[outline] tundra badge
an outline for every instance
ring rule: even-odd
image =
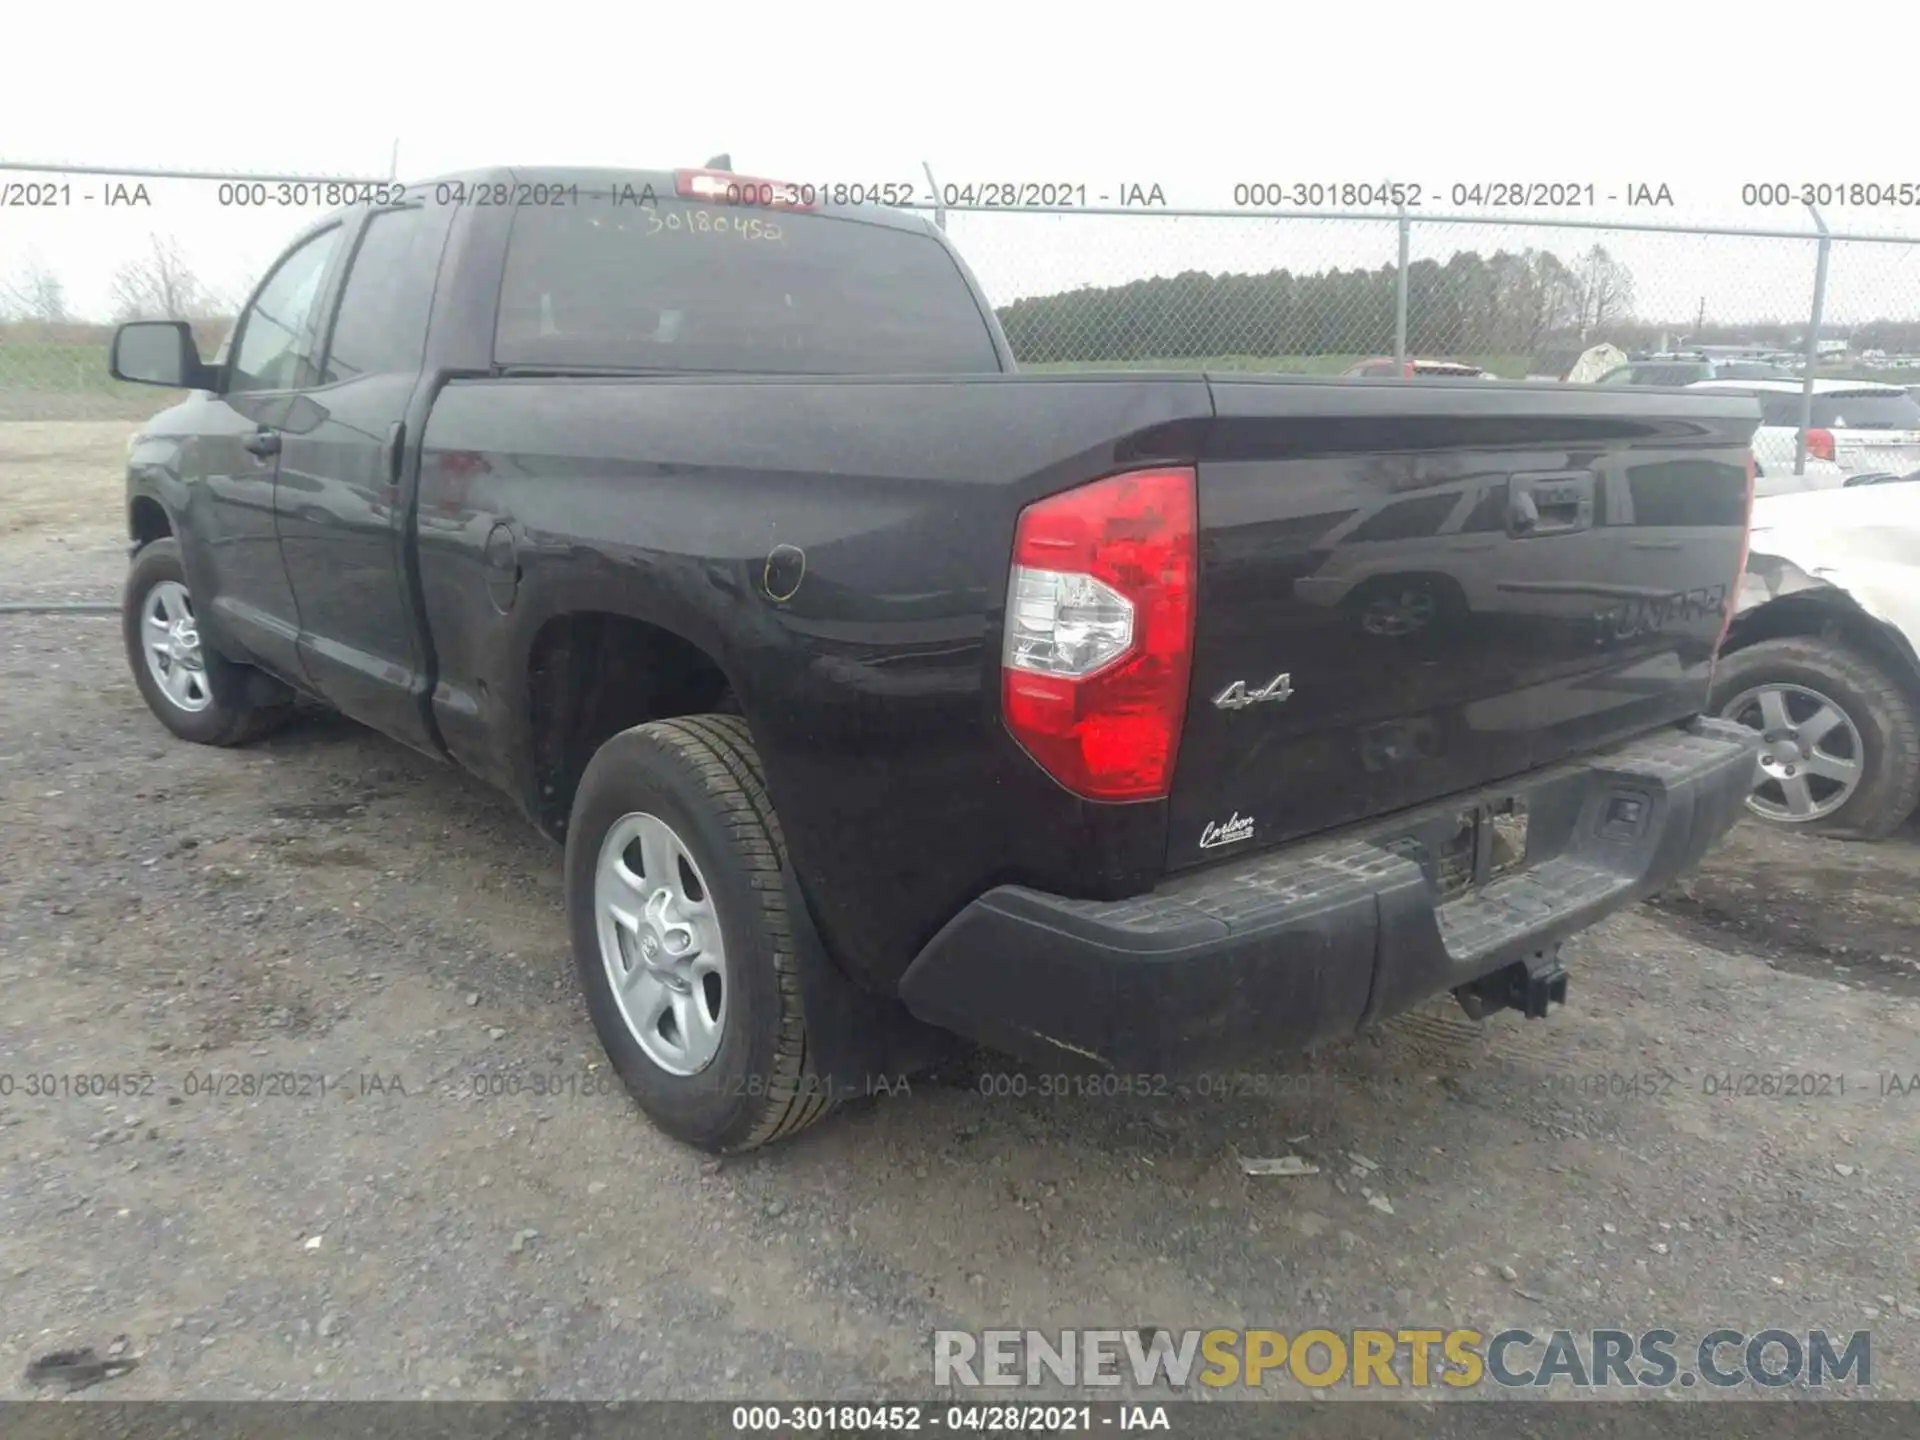
[[[1204,827],[1198,848],[1214,848],[1251,838],[1253,834],[1254,818],[1250,816],[1242,817],[1236,810],[1227,822],[1210,822]]]
[[[1250,691],[1244,681],[1235,681],[1214,697],[1213,705],[1224,710],[1238,710],[1257,703],[1270,701],[1285,702],[1293,692],[1289,673],[1283,673],[1276,676],[1262,688]]]

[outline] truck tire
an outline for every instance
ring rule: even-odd
[[[282,725],[293,710],[291,696],[277,681],[222,657],[200,639],[177,541],[170,537],[149,542],[135,556],[123,594],[123,638],[135,682],[152,713],[176,736],[195,743],[234,747],[262,737]],[[262,699],[262,691],[276,698]]]
[[[820,1119],[830,1107],[831,1092],[812,1072],[789,899],[784,841],[745,722],[736,716],[711,714],[645,724],[613,736],[592,756],[576,792],[566,842],[566,891],[573,952],[593,1023],[615,1071],[641,1109],[667,1134],[712,1153],[741,1153],[789,1136]]]
[[[1716,671],[1710,710],[1761,730],[1768,738],[1748,809],[1763,820],[1849,838],[1882,839],[1903,824],[1920,800],[1920,720],[1911,688],[1879,660],[1841,640],[1792,637],[1763,641],[1723,656]]]

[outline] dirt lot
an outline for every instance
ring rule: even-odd
[[[558,853],[476,783],[343,721],[316,715],[265,745],[228,753],[175,743],[142,708],[109,616],[0,614],[0,1286],[0,1399],[30,1392],[21,1372],[36,1353],[123,1337],[140,1368],[90,1393],[137,1397],[849,1397],[925,1392],[935,1327],[1429,1325],[1872,1330],[1875,1393],[1920,1399],[1920,1094],[1884,1094],[1884,1076],[1920,1073],[1920,840],[1861,847],[1742,829],[1686,884],[1575,943],[1572,1003],[1546,1022],[1417,1018],[1309,1058],[1276,1057],[1262,1094],[1052,1099],[999,1096],[995,1058],[850,1109],[791,1145],[722,1166],[661,1139],[608,1084],[566,958]],[[124,566],[115,476],[125,425],[0,427],[0,601],[111,598]],[[1716,1079],[1755,1073],[1845,1076],[1845,1095],[1733,1096]],[[1314,1176],[1247,1178],[1234,1158],[1295,1152],[1320,1162]]]
[[[131,421],[0,423],[0,602],[69,602],[115,597],[126,568],[123,477],[127,442],[136,427]]]

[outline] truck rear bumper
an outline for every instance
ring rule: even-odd
[[[1759,736],[1722,721],[1698,719],[1574,762],[1527,774],[1494,789],[1383,819],[1342,835],[1267,851],[1180,877],[1145,895],[1114,902],[1075,901],[1017,886],[998,886],[968,905],[933,938],[902,978],[901,998],[915,1016],[995,1047],[1045,1062],[1091,1061],[1120,1071],[1180,1073],[1272,1055],[1347,1033],[1526,959],[1667,883],[1698,860],[1738,819],[1753,778]],[[1526,864],[1444,901],[1435,879],[1437,850],[1471,812],[1512,798],[1527,812]]]

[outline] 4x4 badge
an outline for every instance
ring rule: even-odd
[[[1244,681],[1235,681],[1214,697],[1213,705],[1224,710],[1237,710],[1258,703],[1270,701],[1282,702],[1288,699],[1293,692],[1289,673],[1282,673],[1273,678],[1265,687],[1250,691]]]

